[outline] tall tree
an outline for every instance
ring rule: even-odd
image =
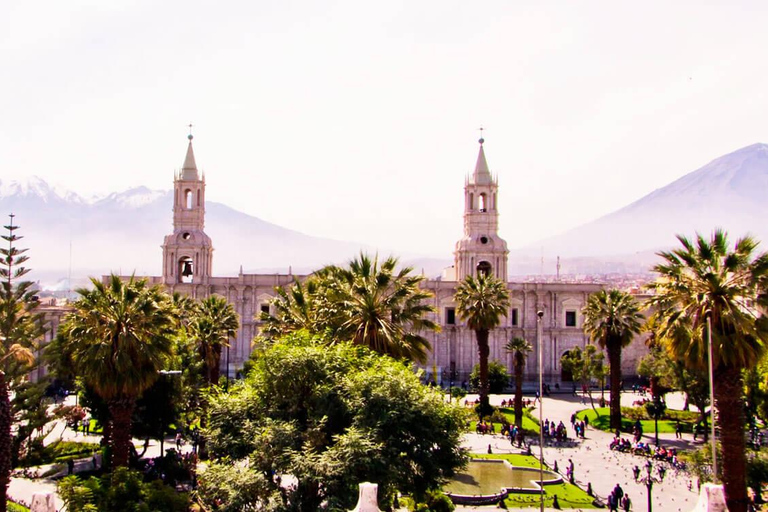
[[[303,283],[295,282],[286,289],[277,289],[278,296],[272,301],[273,314],[262,314],[266,335],[273,337],[302,329],[314,334],[330,333],[332,341],[351,340],[356,344],[366,346],[379,353],[424,363],[431,347],[423,333],[439,329],[437,324],[426,316],[435,310],[426,302],[433,295],[419,288],[424,276],[413,275],[411,267],[398,268],[398,260],[392,256],[381,262],[377,258],[361,254],[345,267],[328,266],[315,273]]]
[[[664,261],[653,268],[660,276],[649,287],[655,294],[648,303],[655,307],[659,328],[673,357],[692,368],[705,370],[708,360],[707,320],[711,321],[711,332],[713,355],[715,405],[722,434],[723,462],[722,474],[728,510],[742,512],[747,511],[746,467],[742,370],[752,368],[765,353],[768,340],[768,320],[763,313],[768,306],[768,254],[756,254],[757,241],[749,236],[739,239],[731,249],[725,232],[717,229],[708,240],[700,234],[692,241],[682,236],[677,236],[682,248],[658,253]]]
[[[350,339],[356,344],[365,346],[379,353],[424,363],[431,346],[421,332],[425,330],[437,330],[438,326],[425,316],[434,309],[425,302],[432,295],[418,287],[425,277],[412,274],[412,267],[397,269],[398,259],[390,256],[380,263],[377,255],[372,258],[362,253],[357,258],[350,261],[347,267],[336,267],[328,269],[331,278],[329,298],[335,307],[340,322],[336,327],[335,334],[338,339]]]
[[[488,395],[488,375],[489,335],[491,330],[499,326],[501,322],[501,318],[507,316],[509,307],[509,293],[505,283],[489,274],[480,273],[477,278],[468,275],[459,285],[454,296],[459,317],[465,321],[470,329],[474,330],[478,347],[480,371],[480,402],[479,413],[482,416],[491,410]]]
[[[581,383],[587,390],[593,410],[596,410],[591,392],[591,388],[590,384],[593,379],[599,380],[603,378],[605,374],[604,363],[604,354],[598,350],[596,346],[592,344],[587,344],[583,350],[578,346],[565,353],[561,358],[561,366],[572,374],[573,379]]]
[[[215,385],[219,383],[221,355],[224,347],[229,348],[229,340],[235,337],[239,326],[239,318],[232,305],[223,297],[216,295],[212,295],[199,302],[190,325],[190,334],[197,344],[205,366],[205,376],[209,385]]]
[[[523,394],[522,390],[523,378],[523,372],[528,354],[532,351],[532,345],[524,339],[516,336],[505,345],[505,349],[509,352],[513,354],[514,366],[515,388],[514,407],[515,423],[518,427],[522,427],[523,417]]]
[[[70,344],[71,358],[76,374],[103,399],[107,402],[111,419],[110,440],[113,467],[126,466],[129,460],[131,431],[131,419],[137,398],[156,381],[172,351],[171,339],[176,325],[170,298],[158,287],[149,287],[147,281],[130,278],[127,282],[112,274],[105,283],[92,278],[93,289],[77,289],[80,296],[62,326],[61,341]]]
[[[640,333],[642,316],[639,304],[630,294],[615,289],[607,291],[603,290],[590,295],[583,310],[584,318],[584,330],[590,337],[594,341],[607,351],[610,368],[610,421],[612,429],[621,429],[620,386],[622,377],[621,366],[621,356],[623,347],[629,345],[636,334]]]
[[[0,339],[0,512],[5,512],[7,491],[10,480],[13,441],[12,426],[14,419],[10,397],[10,390],[24,381],[35,360],[36,343],[43,333],[41,316],[34,311],[38,303],[31,281],[19,280],[30,271],[22,265],[29,259],[24,253],[28,249],[20,249],[15,245],[22,237],[16,234],[18,227],[14,225],[14,215],[10,215],[10,223],[4,227],[8,233],[2,236],[9,246],[0,249]]]

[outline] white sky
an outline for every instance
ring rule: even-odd
[[[277,224],[313,235],[360,241],[405,252],[449,256],[460,234],[464,176],[474,168],[479,125],[485,126],[487,161],[500,180],[501,233],[513,248],[573,227],[623,206],[722,155],[752,143],[768,141],[768,58],[768,2],[640,2],[423,1],[299,0],[226,2],[97,0],[0,2],[0,180],[36,175],[87,196],[141,185],[167,189],[184,158],[188,122],[194,123],[196,158],[207,174],[208,197]]]

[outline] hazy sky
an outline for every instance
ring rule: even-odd
[[[85,195],[106,193],[139,185],[167,189],[184,158],[188,122],[194,124],[197,164],[206,171],[208,197],[277,224],[314,235],[366,242],[404,252],[449,256],[461,232],[464,176],[474,168],[479,126],[484,125],[488,163],[500,182],[501,235],[515,248],[606,214],[732,150],[768,139],[767,2],[647,2],[385,1],[173,2],[112,0],[0,2],[0,180],[36,175]]]

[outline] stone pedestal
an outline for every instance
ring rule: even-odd
[[[377,496],[378,484],[366,482],[359,484],[359,497],[357,505],[352,512],[381,512],[378,507]]]
[[[33,495],[32,502],[30,508],[30,512],[56,512],[55,501],[53,493],[35,493]]]
[[[702,485],[698,501],[692,512],[727,512],[727,508],[724,496],[724,490],[722,485],[717,485],[710,483]]]

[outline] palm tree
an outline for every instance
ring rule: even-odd
[[[75,372],[107,403],[111,420],[110,441],[113,467],[126,466],[130,458],[131,419],[137,398],[156,381],[159,372],[172,352],[172,339],[175,323],[170,298],[158,287],[149,287],[146,280],[137,280],[131,277],[127,282],[112,274],[105,284],[92,278],[93,289],[78,289],[79,298],[62,326],[62,335],[68,343]]]
[[[6,496],[10,478],[13,455],[12,450],[12,426],[14,418],[10,396],[14,384],[22,379],[35,362],[36,341],[43,333],[41,315],[35,312],[37,302],[31,281],[17,281],[30,270],[20,265],[29,259],[24,253],[27,249],[19,249],[13,244],[22,238],[14,233],[18,226],[13,225],[13,215],[10,215],[10,224],[5,227],[9,234],[0,237],[9,243],[8,248],[0,248],[0,277],[2,285],[0,289],[0,512],[6,512]]]
[[[490,331],[500,325],[502,316],[507,316],[509,307],[509,293],[505,283],[485,273],[480,273],[477,278],[468,275],[459,285],[454,296],[457,306],[457,312],[460,318],[466,321],[469,328],[475,331],[478,346],[480,375],[480,405],[479,412],[481,416],[487,414],[490,410],[488,394],[488,379],[489,335]]]
[[[706,369],[708,360],[707,321],[711,322],[713,356],[715,405],[720,426],[723,458],[722,477],[728,510],[742,512],[747,510],[746,471],[742,370],[754,367],[765,353],[768,340],[768,320],[763,313],[768,305],[768,253],[755,254],[758,242],[750,237],[740,238],[731,251],[725,231],[716,230],[708,240],[699,234],[693,242],[682,236],[677,237],[682,247],[672,251],[658,253],[664,261],[653,268],[660,275],[650,287],[655,293],[648,304],[656,310],[658,328],[672,357],[693,369]]]
[[[532,345],[524,339],[519,337],[515,337],[506,344],[505,348],[508,352],[513,353],[514,361],[515,389],[514,407],[515,417],[515,423],[518,427],[522,427],[523,415],[523,395],[522,391],[523,377],[523,370],[525,366],[527,356],[532,350]]]
[[[201,301],[198,305],[190,326],[191,337],[195,340],[205,365],[205,376],[209,385],[218,384],[220,373],[220,365],[222,349],[229,346],[229,339],[235,338],[239,325],[239,318],[232,305],[223,297],[216,295],[211,295]]]
[[[604,290],[591,294],[583,310],[584,318],[584,331],[608,353],[610,369],[610,421],[612,429],[621,429],[620,393],[621,371],[621,358],[622,348],[630,344],[635,335],[640,332],[642,316],[639,305],[630,294],[614,289],[608,291]]]
[[[380,264],[378,256],[372,258],[361,253],[358,258],[351,260],[346,268],[329,268],[328,298],[331,309],[331,323],[335,323],[337,338],[350,339],[356,344],[366,346],[378,353],[425,363],[431,345],[421,333],[426,330],[437,330],[439,326],[425,316],[435,310],[425,301],[432,297],[431,293],[420,289],[419,285],[425,278],[420,275],[412,275],[412,267],[404,267],[397,271],[398,259],[390,256]]]
[[[271,302],[273,313],[261,312],[260,319],[263,323],[261,333],[271,340],[293,331],[304,329],[313,333],[323,332],[329,323],[325,321],[328,310],[323,303],[326,296],[321,290],[324,282],[318,273],[306,279],[304,283],[298,280],[286,287],[276,287],[276,296]]]

